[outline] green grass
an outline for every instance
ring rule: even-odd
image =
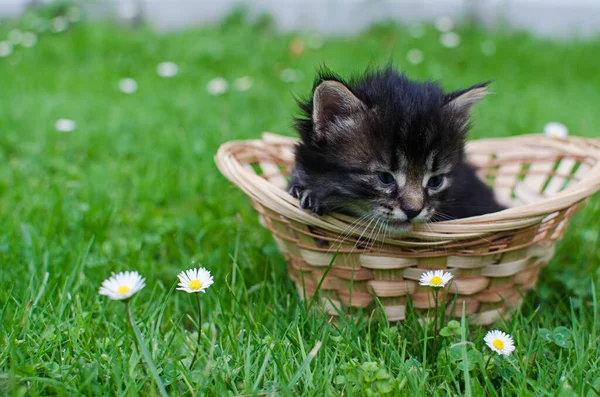
[[[493,78],[495,93],[476,109],[473,137],[507,136],[540,131],[547,121],[562,121],[574,135],[597,137],[600,124],[600,40],[583,43],[542,41],[522,34],[486,33],[476,28],[460,29],[462,43],[456,50],[440,47],[437,33],[430,27],[422,39],[411,38],[403,27],[382,25],[358,36],[326,39],[323,46],[296,57],[287,52],[292,35],[275,33],[268,23],[248,24],[233,17],[219,26],[158,35],[144,28],[135,30],[107,24],[83,23],[61,34],[43,33],[34,49],[18,48],[0,63],[0,395],[159,395],[156,384],[136,347],[123,304],[97,295],[99,285],[112,271],[137,270],[147,278],[147,287],[137,295],[131,305],[157,370],[171,395],[327,395],[369,395],[369,390],[393,388],[391,395],[528,395],[593,396],[600,392],[598,299],[600,201],[597,197],[574,218],[550,265],[543,271],[538,287],[526,299],[522,309],[512,320],[496,325],[514,336],[519,350],[509,358],[484,367],[490,352],[482,343],[486,329],[470,325],[460,336],[444,338],[443,346],[462,339],[475,343],[459,345],[433,362],[430,339],[424,353],[424,331],[414,317],[394,327],[361,316],[356,324],[343,320],[334,325],[319,311],[307,311],[287,279],[285,263],[266,229],[261,228],[247,198],[220,175],[212,160],[218,145],[227,140],[256,137],[265,130],[291,135],[290,120],[295,111],[294,94],[307,95],[315,69],[323,63],[344,76],[392,60],[412,77],[438,79],[450,90]],[[193,370],[187,369],[197,339],[193,296],[174,290],[177,273],[198,261],[213,272],[216,282],[202,298],[204,321],[201,355]],[[244,75],[253,76],[255,86],[247,92],[230,91],[218,98],[205,91],[208,80],[221,75],[229,81]],[[156,76],[156,64],[167,59],[180,65],[180,74],[171,80]],[[139,83],[138,93],[128,96],[117,91],[119,78],[134,77]],[[304,73],[304,80],[287,85],[278,78],[283,68],[297,68]],[[75,119],[78,128],[70,134],[55,131],[54,122],[61,117]],[[407,63],[406,54],[410,48],[422,49],[426,60],[418,66]],[[492,39],[497,49],[493,56],[483,56],[479,45]],[[0,37],[5,37],[10,25],[0,25]]]

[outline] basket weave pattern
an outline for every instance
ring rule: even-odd
[[[415,310],[426,310],[434,305],[428,288],[418,284],[421,274],[428,270],[443,269],[455,275],[445,296],[458,301],[451,315],[461,317],[463,301],[467,312],[475,323],[488,324],[508,315],[519,306],[525,293],[535,286],[541,268],[547,264],[553,254],[556,241],[561,237],[570,218],[590,196],[600,189],[600,141],[575,137],[559,140],[536,135],[474,141],[467,145],[468,160],[477,167],[480,177],[492,186],[498,199],[511,208],[497,213],[457,220],[416,225],[410,233],[399,235],[383,233],[374,225],[339,214],[319,217],[301,209],[297,200],[286,192],[296,139],[265,133],[262,140],[234,141],[222,145],[215,158],[220,171],[251,198],[263,224],[270,229],[280,250],[287,260],[290,278],[294,281],[301,298],[310,298],[316,293],[319,282],[318,298],[331,315],[339,315],[354,308],[373,309],[380,305],[390,321],[404,320],[408,298],[413,301]],[[333,264],[327,275],[323,278],[332,260]]]

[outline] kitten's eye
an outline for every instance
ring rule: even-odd
[[[394,182],[395,180],[394,176],[388,172],[378,172],[377,175],[379,179],[383,184],[387,185]]]
[[[444,175],[437,175],[430,178],[427,183],[427,187],[431,189],[438,189],[442,186],[444,179]]]

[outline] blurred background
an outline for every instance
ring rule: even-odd
[[[402,22],[429,21],[441,16],[473,19],[484,26],[493,28],[502,26],[529,31],[540,35],[560,37],[573,35],[589,37],[600,32],[600,2],[596,0],[384,0],[260,0],[253,1],[232,0],[96,0],[85,5],[86,14],[97,17],[111,15],[126,19],[141,18],[158,29],[177,29],[205,23],[213,23],[220,20],[237,7],[245,7],[250,15],[270,14],[282,30],[296,30],[309,29],[324,33],[346,34],[359,32],[375,22],[392,19]],[[49,3],[53,0],[1,0],[0,5],[0,16],[20,15],[29,5]]]
[[[172,278],[177,265],[200,259],[207,267],[226,263],[234,247],[222,243],[238,241],[237,251],[248,257],[245,267],[272,261],[277,250],[267,232],[260,227],[247,199],[220,175],[212,159],[220,144],[228,140],[257,138],[265,130],[293,136],[292,119],[297,111],[296,99],[309,95],[316,70],[323,64],[345,77],[391,61],[412,78],[437,80],[449,91],[493,79],[493,93],[476,108],[471,138],[517,135],[542,131],[549,122],[560,122],[572,135],[598,136],[600,92],[600,2],[588,0],[443,0],[435,1],[347,0],[264,0],[256,1],[156,0],[84,1],[0,0],[0,163],[0,211],[9,231],[4,247],[23,246],[25,230],[27,244],[41,247],[35,258],[47,249],[55,251],[56,266],[66,266],[94,239],[86,266],[99,266],[98,280],[104,279],[105,264],[116,270],[132,262]],[[32,263],[31,250],[0,251],[7,263],[15,260]],[[276,256],[275,271],[284,276],[283,258]],[[16,267],[3,277],[18,278],[22,268]],[[598,231],[591,231],[586,236],[596,242]],[[599,255],[592,249],[579,255]]]
[[[345,78],[391,61],[413,79],[436,79],[448,92],[492,79],[491,94],[475,108],[470,139],[541,133],[549,123],[572,135],[600,138],[600,1],[596,0],[347,0],[280,0],[234,1],[180,0],[66,1],[0,0],[0,308],[0,331],[0,371],[30,374],[34,382],[52,377],[48,387],[73,391],[68,394],[112,395],[133,389],[121,385],[118,366],[103,356],[123,357],[126,351],[106,335],[122,340],[120,327],[104,323],[104,311],[122,317],[119,307],[99,298],[97,288],[112,271],[137,270],[148,279],[144,297],[136,300],[149,329],[165,331],[155,336],[166,362],[178,362],[191,321],[187,314],[194,304],[186,296],[166,298],[179,272],[197,262],[214,272],[215,284],[203,299],[209,318],[221,330],[234,330],[229,341],[225,332],[219,335],[218,348],[237,363],[247,359],[248,368],[259,368],[264,357],[239,348],[238,331],[262,328],[251,339],[260,342],[272,330],[284,330],[301,315],[292,283],[288,281],[285,263],[268,231],[260,225],[248,198],[221,176],[212,160],[220,144],[233,139],[257,139],[264,130],[293,136],[292,119],[297,112],[296,99],[309,96],[317,68],[324,64]],[[526,341],[539,323],[546,327],[570,324],[573,305],[595,299],[589,280],[600,280],[600,201],[597,196],[575,217],[537,287],[526,299],[521,330]],[[209,374],[196,376],[211,395],[222,395],[240,375],[232,375],[228,361],[218,361]],[[541,353],[556,372],[540,378],[539,393],[563,383],[563,374],[584,383],[579,355],[560,353],[578,369],[554,368],[555,358]],[[148,378],[140,371],[135,381],[144,386]],[[319,381],[331,385],[331,374]],[[273,340],[286,339],[275,332]]]

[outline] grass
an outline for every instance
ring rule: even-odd
[[[424,38],[412,39],[402,27],[383,24],[355,37],[328,37],[322,47],[291,56],[287,46],[295,35],[276,33],[265,20],[251,25],[237,16],[215,26],[159,35],[145,28],[134,29],[103,23],[82,23],[60,34],[42,33],[34,49],[17,48],[8,58],[0,58],[0,281],[0,393],[7,395],[158,395],[158,388],[135,346],[135,338],[127,324],[125,306],[97,295],[98,287],[112,271],[137,270],[147,278],[147,286],[131,304],[152,359],[170,395],[357,395],[466,395],[595,396],[600,392],[598,299],[600,201],[597,196],[573,220],[550,265],[516,317],[496,326],[514,336],[519,350],[509,358],[485,364],[491,354],[482,341],[486,330],[464,322],[440,341],[444,349],[437,359],[431,356],[431,342],[415,317],[394,326],[362,316],[356,324],[343,319],[336,325],[300,301],[286,275],[284,262],[268,232],[259,225],[248,199],[219,174],[212,159],[219,144],[231,139],[254,138],[264,129],[291,135],[290,121],[295,109],[293,93],[307,95],[315,68],[324,63],[343,75],[392,60],[414,78],[437,78],[450,90],[493,78],[495,94],[476,109],[473,138],[539,132],[547,121],[561,121],[576,135],[598,137],[600,92],[600,39],[587,42],[556,42],[539,40],[523,34],[487,33],[471,26],[460,29],[462,44],[453,50],[441,46],[434,28],[427,27]],[[196,342],[194,298],[174,289],[177,273],[198,262],[213,272],[216,282],[202,298],[204,320],[201,353],[194,369],[187,369]],[[208,95],[205,84],[218,75],[230,81],[247,74],[254,79],[254,87],[245,93],[232,90],[219,97]],[[181,71],[174,79],[161,79],[155,73],[157,62],[176,61]],[[139,92],[128,96],[118,91],[118,81],[125,76],[137,79]],[[76,120],[78,129],[68,134],[55,131],[54,122],[61,117]],[[300,69],[305,78],[289,85],[278,78],[284,68]],[[426,56],[422,65],[408,64],[406,54],[410,48],[420,48]],[[483,41],[493,41],[497,52],[485,57],[479,49]],[[0,37],[4,37],[16,21],[0,25]]]

